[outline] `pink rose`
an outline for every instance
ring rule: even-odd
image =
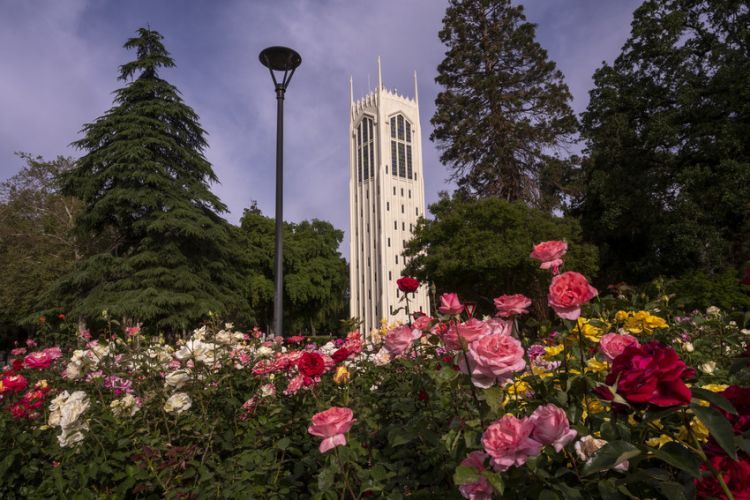
[[[49,367],[55,359],[46,351],[39,351],[31,353],[24,358],[24,363],[27,368],[34,369],[45,369]]]
[[[509,320],[505,320],[497,318],[493,318],[486,321],[486,325],[490,328],[490,333],[495,334],[507,335],[511,335],[513,327],[513,322]]]
[[[401,326],[387,332],[384,343],[386,350],[393,356],[399,356],[403,354],[411,347],[414,337],[411,328],[407,326]]]
[[[459,300],[457,294],[453,293],[443,293],[440,298],[441,304],[438,309],[441,314],[448,315],[455,315],[459,314],[464,311],[464,306]]]
[[[295,394],[303,387],[304,383],[305,376],[301,374],[298,374],[290,380],[288,385],[284,392],[285,395],[290,396]]]
[[[548,301],[549,305],[554,309],[557,315],[564,319],[575,320],[580,316],[580,306],[586,303],[598,295],[597,290],[589,284],[585,277],[577,272],[570,271],[553,277],[549,288]]]
[[[430,316],[422,315],[415,319],[412,325],[414,329],[423,331],[427,329],[433,320]]]
[[[556,452],[560,452],[565,445],[575,438],[578,432],[570,428],[568,419],[564,410],[553,404],[547,404],[536,409],[530,417],[530,419],[534,426],[531,437],[544,445],[552,445]]]
[[[488,388],[496,382],[501,383],[510,378],[514,372],[521,370],[527,365],[523,359],[524,351],[520,342],[512,336],[496,334],[489,334],[470,344],[467,354],[468,362],[468,368],[463,357],[460,361],[460,367],[464,373],[470,373],[473,385],[482,388]]]
[[[471,500],[492,500],[493,489],[486,477],[480,476],[476,482],[464,484],[459,487],[459,491],[464,498]],[[472,451],[461,463],[462,466],[474,468],[480,473],[485,470],[484,463],[489,456],[485,453],[481,451]]]
[[[537,260],[541,262],[540,269],[547,269],[552,268],[555,275],[558,274],[558,269],[563,263],[562,257],[567,252],[567,243],[564,241],[554,240],[556,241],[548,241],[540,243],[534,246],[533,250],[530,255],[530,258]]]
[[[481,441],[484,450],[490,455],[493,467],[499,471],[505,471],[514,466],[520,466],[526,463],[528,457],[537,456],[544,446],[530,436],[535,426],[529,419],[525,418],[520,420],[511,414],[507,414],[487,428],[483,434]]]
[[[624,352],[625,348],[629,346],[640,347],[640,344],[636,338],[628,334],[609,333],[601,337],[599,346],[602,353],[611,361]]]
[[[327,410],[317,413],[311,418],[312,424],[308,429],[309,434],[324,438],[319,447],[320,452],[324,453],[337,446],[342,445],[346,445],[346,439],[344,435],[356,421],[353,417],[353,413],[350,408],[342,407],[332,407]]]
[[[60,347],[54,346],[56,347],[50,347],[43,350],[43,352],[44,352],[48,355],[54,360],[58,359],[62,357],[62,353]]]
[[[497,316],[504,318],[510,317],[514,315],[527,314],[528,312],[527,308],[531,305],[532,301],[527,297],[521,294],[515,294],[511,295],[502,295],[494,299],[494,304],[497,311]]]
[[[468,344],[490,333],[490,327],[484,322],[475,318],[469,319],[469,321],[457,324],[456,327],[461,338],[465,339]]]

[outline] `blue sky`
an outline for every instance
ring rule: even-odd
[[[437,38],[447,0],[188,0],[178,1],[130,0],[0,0],[0,180],[14,175],[23,165],[13,152],[25,152],[50,158],[81,155],[68,145],[79,137],[81,126],[103,114],[112,104],[112,91],[122,85],[116,79],[119,66],[135,57],[121,46],[140,27],[147,24],[164,35],[164,42],[178,66],[161,74],[180,89],[187,104],[195,109],[208,133],[209,149],[205,152],[221,182],[212,188],[230,208],[226,218],[235,224],[253,199],[268,216],[274,212],[275,95],[268,71],[258,62],[258,53],[267,46],[286,45],[296,49],[304,58],[287,92],[285,120],[285,178],[284,219],[294,221],[313,218],[326,219],[342,230],[348,230],[348,81],[353,76],[355,100],[375,85],[377,56],[382,58],[384,85],[412,96],[412,74],[418,72],[426,198],[428,204],[436,200],[439,191],[452,190],[435,146],[429,140],[435,95],[440,91],[433,78],[446,49]],[[537,38],[565,75],[574,97],[573,107],[578,113],[586,108],[593,70],[604,61],[613,61],[629,33],[632,11],[641,3],[636,0],[531,0],[524,2],[528,19],[537,25]],[[349,258],[345,237],[342,252]]]

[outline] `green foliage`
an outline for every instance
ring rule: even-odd
[[[740,286],[740,279],[735,269],[726,269],[721,272],[710,274],[701,270],[687,272],[678,278],[665,282],[665,290],[669,293],[675,295],[675,304],[683,307],[687,310],[704,309],[711,306],[715,306],[725,310],[748,310],[750,306],[750,296],[746,287]]]
[[[529,259],[530,250],[534,244],[548,240],[567,240],[570,249],[566,257],[566,269],[574,269],[588,276],[595,274],[597,270],[596,249],[589,245],[581,245],[581,229],[575,219],[554,217],[540,210],[531,208],[519,202],[512,203],[496,198],[469,200],[444,196],[429,208],[435,220],[419,220],[413,239],[408,243],[405,253],[410,259],[404,273],[436,285],[438,292],[457,292],[467,300],[478,301],[479,313],[494,314],[493,298],[503,294],[519,293],[523,290],[533,298],[538,316],[546,317],[546,280],[549,273],[538,269],[538,263]]]
[[[81,253],[81,245],[71,233],[74,219],[80,208],[80,202],[74,198],[61,195],[56,184],[57,176],[73,167],[72,159],[60,157],[50,162],[27,154],[19,154],[25,165],[18,174],[0,184],[0,325],[3,332],[20,331],[24,320],[33,314],[39,296],[51,283],[70,270]],[[12,335],[4,335],[0,340],[0,349],[6,347]]]
[[[583,192],[574,204],[574,213],[580,215],[586,238],[601,247],[602,279],[642,283],[660,275],[675,277],[687,271],[700,270],[713,277],[726,267],[739,268],[750,256],[750,122],[748,118],[750,91],[746,83],[750,77],[749,12],[744,4],[732,1],[648,0],[634,13],[631,35],[613,65],[605,64],[595,72],[590,104],[583,116],[582,132],[587,142],[587,159],[583,162],[579,181]]]
[[[124,47],[137,49],[137,59],[121,67],[120,79],[130,82],[115,92],[115,106],[95,121],[84,126],[84,137],[74,144],[86,153],[62,178],[63,193],[82,200],[83,208],[76,220],[76,234],[81,241],[112,233],[112,244],[105,249],[87,254],[71,273],[60,280],[44,301],[45,307],[60,308],[75,316],[91,320],[107,309],[111,315],[135,323],[141,321],[161,330],[181,330],[203,318],[211,311],[235,319],[248,319],[250,311],[244,299],[246,285],[240,276],[241,256],[230,225],[217,214],[226,209],[209,188],[209,183],[218,180],[203,153],[206,143],[196,113],[182,101],[176,88],[158,76],[158,68],[174,66],[157,32],[143,28]]]
[[[558,205],[568,163],[557,154],[563,144],[569,143],[577,125],[569,104],[571,96],[562,74],[535,39],[535,26],[526,21],[522,6],[513,6],[509,0],[451,0],[438,37],[447,46],[446,57],[439,66],[436,81],[444,89],[437,95],[435,116],[430,120],[435,128],[431,136],[441,150],[441,161],[452,169],[452,175],[464,194],[482,197],[493,196],[512,201],[519,200],[548,209]]]
[[[284,327],[287,333],[307,332],[312,335],[338,332],[341,326],[340,319],[345,316],[348,307],[347,292],[349,284],[347,264],[338,251],[344,233],[327,222],[314,219],[297,223],[284,223],[283,230],[284,260]],[[262,214],[254,203],[250,208],[245,210],[240,222],[238,237],[242,239],[248,265],[245,269],[250,281],[249,299],[260,324],[270,326],[273,318],[273,303],[275,290],[274,271],[275,237],[275,220]]]

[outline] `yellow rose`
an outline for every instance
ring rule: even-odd
[[[730,386],[723,384],[707,384],[700,387],[711,392],[718,393],[722,392],[728,388]]]
[[[616,312],[614,319],[618,322],[623,322],[628,318],[629,314],[628,312],[621,310],[620,310]]]
[[[604,333],[602,329],[591,324],[589,320],[588,320],[579,316],[577,324],[577,328],[572,332],[577,335],[578,331],[580,330],[586,339],[597,344]]]
[[[651,438],[646,441],[646,445],[656,448],[660,448],[665,444],[669,442],[673,441],[673,439],[665,434],[661,434],[659,437]]]
[[[563,344],[559,344],[555,346],[553,346],[545,347],[545,357],[547,358],[551,358],[561,353],[564,349],[564,345]]]
[[[587,368],[591,371],[595,373],[603,372],[604,371],[608,371],[609,367],[607,363],[600,361],[595,358],[592,358],[587,361]]]
[[[338,385],[344,384],[350,380],[351,375],[348,369],[344,366],[339,366],[336,370],[332,380]]]

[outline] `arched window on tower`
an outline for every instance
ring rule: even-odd
[[[374,176],[374,132],[373,119],[366,115],[361,121],[357,128],[356,138],[357,150],[357,164],[358,180],[362,181]]]
[[[391,171],[392,175],[404,178],[411,179],[413,174],[412,157],[412,127],[409,121],[405,119],[403,115],[399,114],[390,118],[391,152]]]

